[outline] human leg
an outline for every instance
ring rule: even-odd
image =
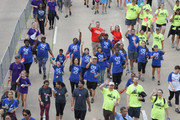
[[[46,104],[48,105],[45,105],[45,112],[46,120],[49,120],[49,114],[50,104]]]

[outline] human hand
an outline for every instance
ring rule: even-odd
[[[94,20],[91,20],[90,24],[93,24],[94,22]]]
[[[89,106],[88,111],[91,112],[91,108]]]
[[[74,111],[74,107],[72,105],[71,110],[72,111]]]

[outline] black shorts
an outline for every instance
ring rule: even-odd
[[[140,113],[141,107],[130,107],[128,110],[128,115],[133,118],[133,117],[138,118],[140,117]]]
[[[152,68],[161,68],[161,66],[153,66],[152,64]]]
[[[145,33],[146,31],[146,29],[147,27],[142,25],[141,27],[141,31],[142,29]],[[150,28],[148,27],[148,32],[150,32]]]
[[[121,80],[123,72],[119,72],[121,73],[114,73],[112,74],[113,80],[114,83],[119,85],[120,84],[122,80]]]
[[[166,26],[166,24],[161,24],[163,25],[157,24],[156,23],[156,27],[159,27]]]
[[[169,33],[172,35],[179,35],[180,37],[180,27],[171,26]],[[175,28],[177,29],[174,29]]]
[[[74,110],[75,118],[76,119],[85,120],[86,112],[86,110]]]
[[[129,25],[133,26],[136,25],[136,20],[138,19],[134,19],[132,20],[126,19],[125,21],[125,25],[131,26]]]
[[[93,89],[94,91],[97,87],[97,82],[91,82],[87,81],[87,88],[89,89]]]
[[[16,83],[11,82],[11,86],[10,90],[14,90],[12,91],[18,90],[18,84]]]

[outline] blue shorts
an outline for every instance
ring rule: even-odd
[[[107,4],[107,0],[101,0],[101,4]]]

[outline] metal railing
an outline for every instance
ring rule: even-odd
[[[25,8],[21,14],[15,26],[14,32],[12,37],[1,60],[0,65],[0,91],[4,88],[7,81],[6,77],[9,69],[9,67],[11,63],[14,53],[18,52],[17,51],[16,47],[18,43],[18,42],[21,38],[21,35],[25,28],[27,28],[27,22],[31,14],[32,9],[30,5],[32,0],[28,0],[28,1]]]

